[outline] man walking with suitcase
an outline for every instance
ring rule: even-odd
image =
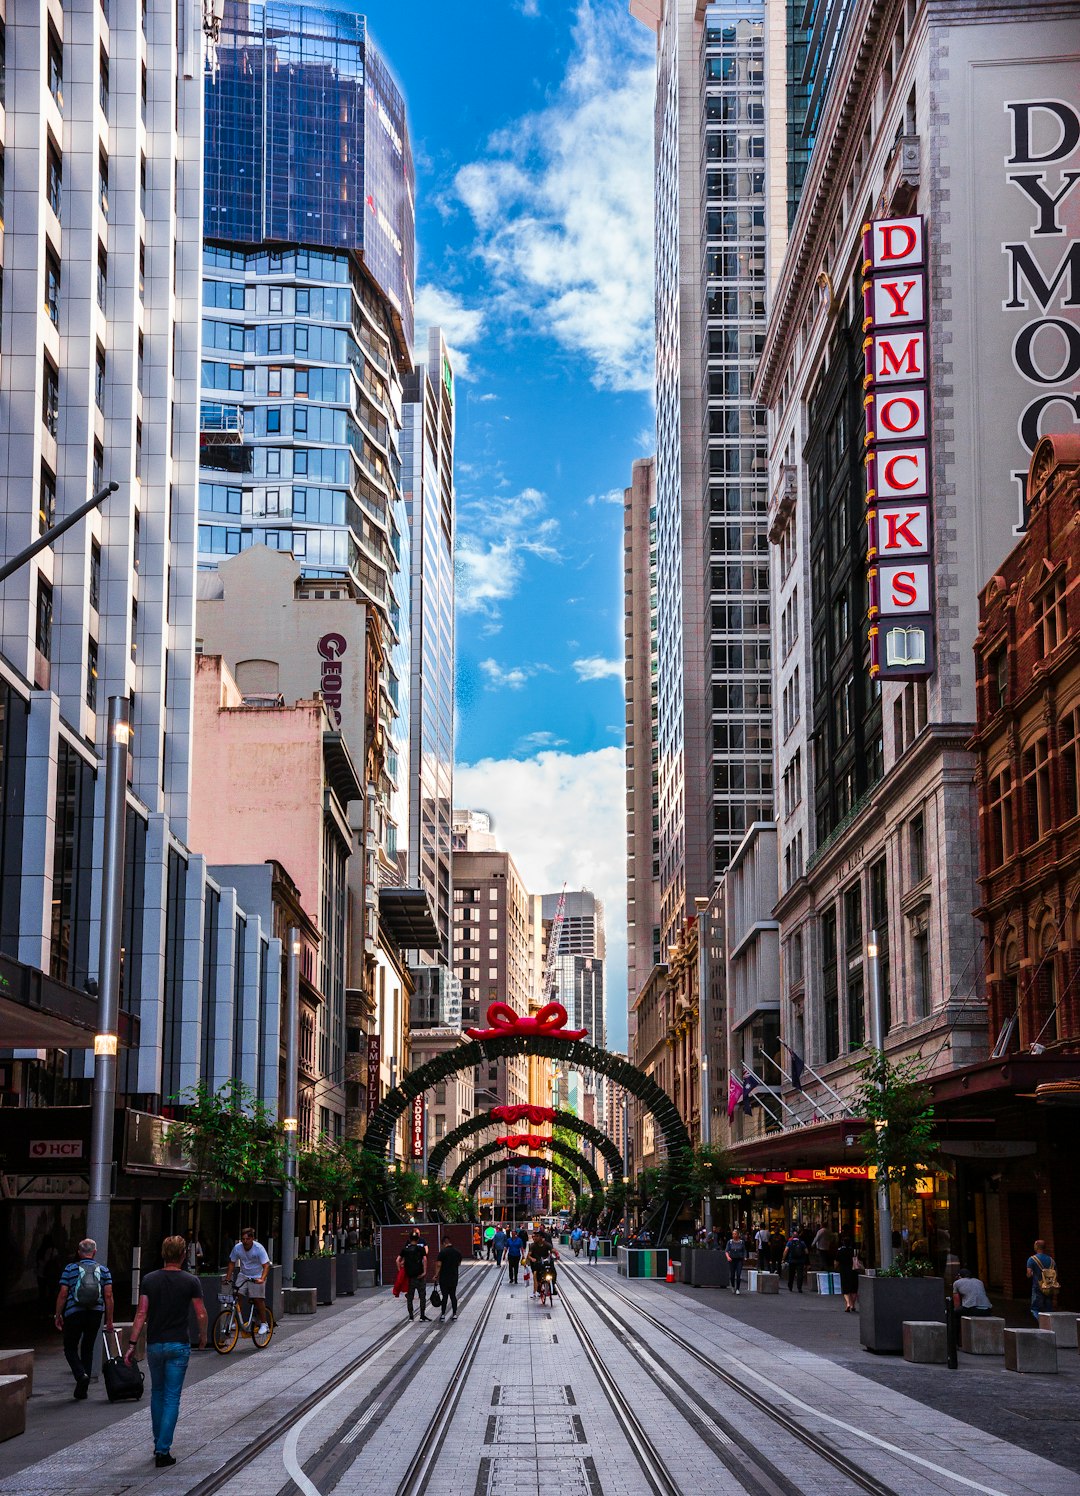
[[[147,1356],[152,1382],[151,1411],[156,1467],[161,1468],[176,1464],[171,1448],[178,1416],[182,1388],[190,1357],[189,1309],[194,1308],[199,1330],[199,1349],[205,1349],[208,1323],[200,1280],[183,1269],[188,1245],[182,1236],[169,1236],[162,1243],[163,1268],[146,1274],[141,1281],[139,1302],[124,1362],[131,1364],[143,1325],[147,1326]]]
[[[55,1313],[55,1327],[63,1332],[65,1356],[75,1378],[74,1398],[81,1401],[87,1398],[92,1369],[95,1343],[104,1315],[106,1333],[113,1333],[114,1303],[111,1273],[105,1265],[97,1261],[97,1243],[88,1237],[79,1243],[77,1261],[67,1265],[61,1275]]]

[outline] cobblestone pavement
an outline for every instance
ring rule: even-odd
[[[726,1290],[679,1287],[668,1290],[675,1298],[688,1300],[712,1310],[736,1325],[756,1329],[846,1367],[873,1383],[952,1416],[1023,1449],[1049,1459],[1080,1476],[1080,1355],[1067,1349],[1060,1352],[1058,1376],[1022,1376],[1005,1371],[1001,1359],[960,1354],[957,1372],[942,1366],[915,1366],[898,1357],[871,1355],[860,1346],[858,1316],[844,1315],[841,1297],[789,1294],[784,1287],[779,1295],[741,1294],[737,1299]],[[1012,1302],[993,1306],[1010,1324],[1025,1328],[1033,1323],[1026,1303]]]
[[[7,1496],[187,1496],[257,1433],[287,1415],[364,1351],[379,1346],[377,1353],[221,1489],[228,1496],[386,1496],[396,1491],[448,1385],[461,1393],[424,1490],[431,1496],[640,1496],[649,1486],[573,1325],[575,1315],[680,1490],[719,1496],[850,1496],[854,1485],[774,1422],[770,1405],[824,1437],[899,1496],[1080,1496],[1080,1477],[1057,1462],[1049,1441],[1038,1454],[983,1429],[955,1393],[952,1415],[888,1382],[896,1364],[859,1364],[853,1348],[832,1338],[836,1312],[848,1337],[855,1322],[825,1300],[799,1305],[618,1279],[612,1267],[566,1263],[561,1274],[566,1295],[547,1311],[487,1265],[466,1268],[457,1323],[409,1323],[386,1289],[370,1294],[275,1341],[267,1352],[214,1360],[215,1371],[185,1389],[175,1448],[179,1464],[160,1472],[152,1464],[149,1410],[145,1403],[83,1437],[79,1405],[67,1400],[53,1412],[72,1442],[46,1458],[13,1470],[9,1455],[21,1441],[0,1445],[0,1492]],[[764,1398],[761,1408],[682,1353],[632,1308],[636,1303]],[[467,1376],[455,1379],[462,1353],[498,1282],[490,1316]],[[1025,1378],[978,1370],[947,1385],[998,1375],[999,1403]],[[946,1378],[945,1369],[908,1367],[908,1371]],[[787,1338],[765,1326],[766,1315],[788,1331]],[[824,1355],[799,1341],[823,1341]]]

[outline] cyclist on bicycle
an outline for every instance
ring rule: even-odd
[[[269,1272],[270,1260],[265,1248],[255,1240],[254,1228],[245,1227],[231,1253],[224,1281],[229,1284],[236,1272],[236,1294],[246,1297],[252,1304],[260,1325],[266,1323],[266,1280]]]

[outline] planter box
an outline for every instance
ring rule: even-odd
[[[903,1324],[905,1320],[945,1322],[945,1291],[943,1278],[890,1278],[864,1275],[859,1278],[860,1341],[865,1348],[876,1353],[901,1354],[903,1350]]]
[[[683,1282],[695,1287],[727,1287],[729,1283],[729,1266],[724,1252],[718,1249],[698,1248],[684,1248],[682,1255]]]
[[[338,1255],[336,1261],[336,1290],[337,1296],[354,1296],[357,1285],[357,1271],[356,1256],[354,1252],[345,1252]]]
[[[316,1288],[318,1303],[325,1305],[333,1303],[336,1286],[336,1259],[332,1257],[317,1257],[298,1260],[295,1265],[294,1287]]]
[[[377,1267],[376,1254],[374,1247],[364,1247],[362,1248],[357,1248],[355,1252],[358,1270],[365,1269],[374,1269]]]
[[[633,1278],[666,1279],[668,1263],[668,1253],[666,1249],[646,1248],[630,1248],[618,1247],[618,1273],[622,1276]]]

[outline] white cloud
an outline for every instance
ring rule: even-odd
[[[528,487],[515,496],[478,499],[461,503],[456,558],[456,602],[460,612],[485,614],[491,624],[498,624],[501,603],[513,596],[529,554],[553,562],[561,559],[556,543],[559,522],[546,513],[546,498],[540,491]]]
[[[600,505],[612,505],[620,507],[624,507],[624,491],[619,488],[613,488],[603,493],[590,495],[585,501],[585,506],[592,507]]]
[[[652,212],[654,45],[647,31],[633,22],[621,0],[581,0],[576,15],[572,61],[551,106],[521,119],[489,141],[486,156],[461,168],[456,180],[457,193],[473,215],[479,232],[478,249],[501,293],[500,308],[510,318],[528,320],[591,364],[596,386],[616,390],[651,390],[653,346],[653,229]]]
[[[424,284],[418,288],[415,300],[415,320],[414,357],[417,362],[425,362],[427,357],[427,329],[432,326],[440,327],[449,349],[455,377],[469,379],[469,350],[479,342],[484,330],[484,313],[480,310],[467,307],[455,293],[430,284]]]
[[[590,656],[577,659],[572,664],[580,682],[592,682],[607,679],[616,679],[622,682],[624,678],[624,662],[620,659],[609,659],[599,656]]]
[[[518,742],[517,748],[520,753],[534,753],[545,748],[550,749],[566,746],[568,740],[560,737],[548,730],[537,730],[524,735]]]
[[[485,689],[490,690],[510,689],[517,690],[523,688],[527,681],[542,671],[548,671],[550,667],[539,664],[531,664],[503,667],[493,657],[479,661],[479,668],[487,678],[488,683]]]
[[[624,758],[622,749],[614,746],[579,754],[545,751],[524,759],[488,759],[455,767],[455,805],[491,812],[499,846],[511,853],[530,893],[558,892],[565,880],[569,888],[589,888],[604,901],[606,922],[608,1043],[611,1048],[626,1048],[626,903]]]
[[[522,15],[531,18],[537,18],[540,14],[539,0],[519,0],[518,7]]]

